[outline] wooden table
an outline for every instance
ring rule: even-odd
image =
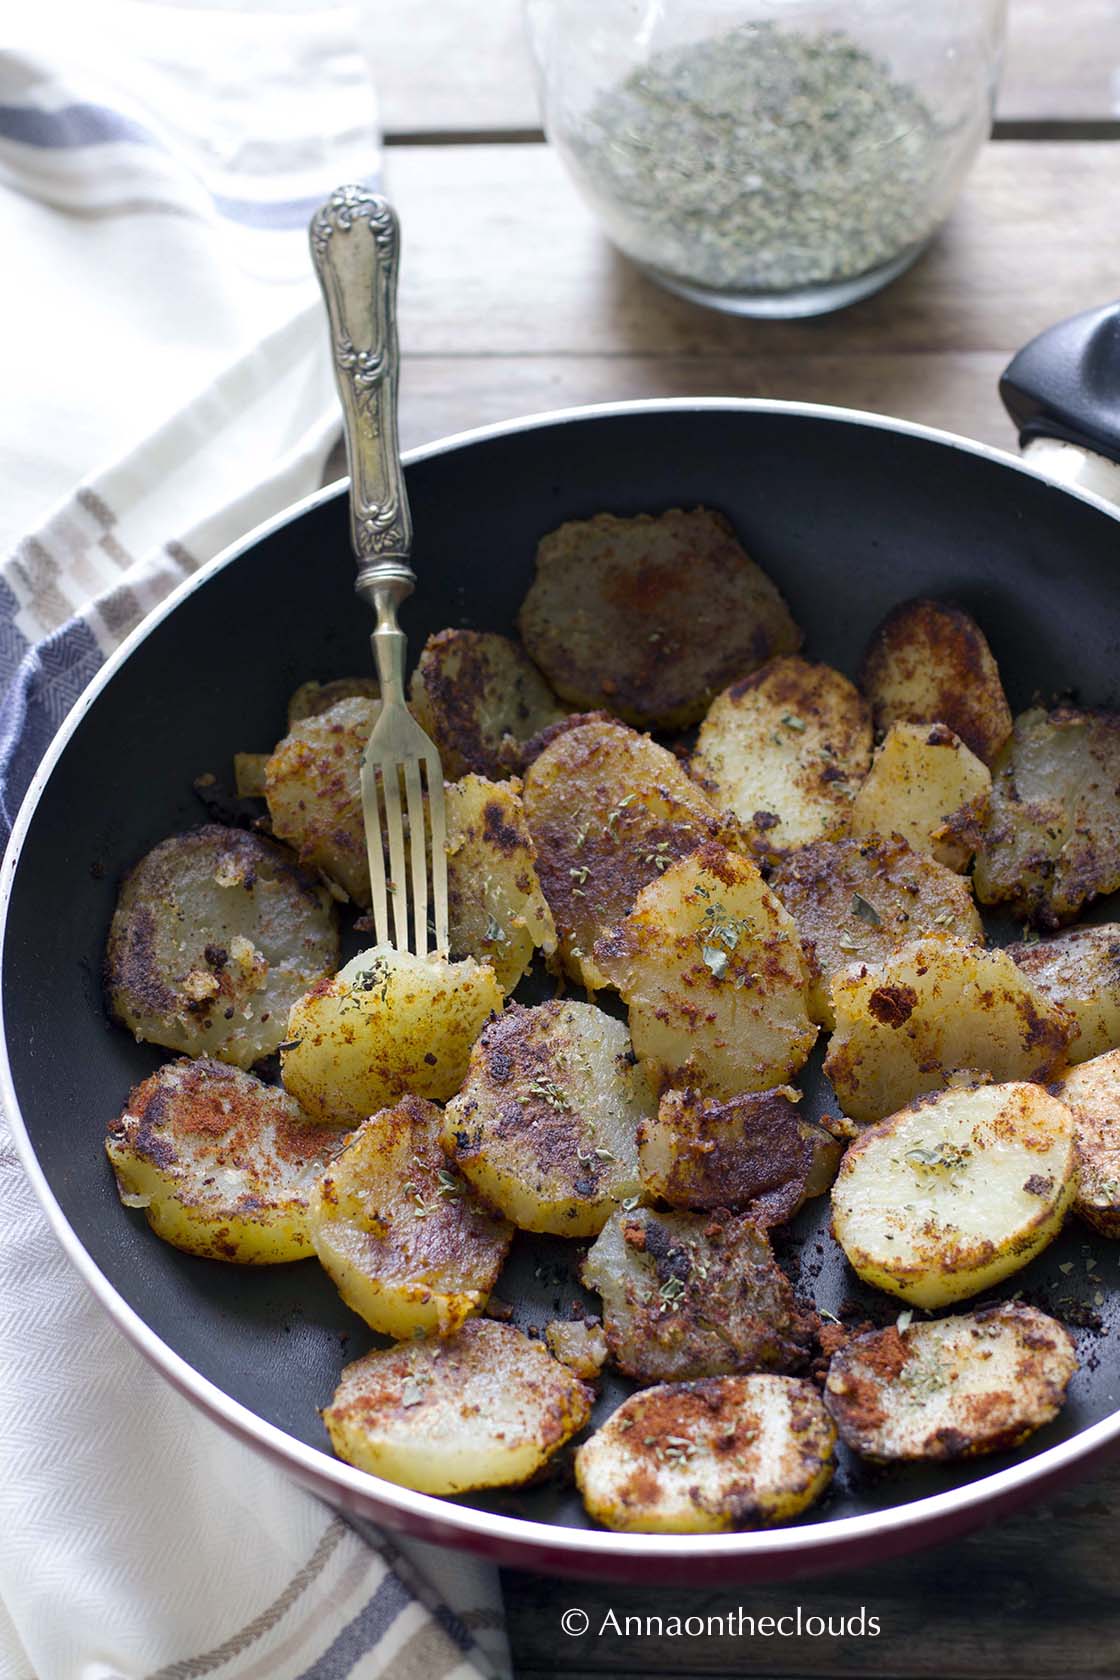
[[[890,289],[840,315],[799,323],[750,323],[706,312],[659,292],[610,249],[543,142],[517,0],[382,0],[374,52],[387,144],[385,175],[406,227],[401,303],[403,441],[408,446],[484,422],[575,403],[658,395],[767,395],[835,403],[903,415],[1011,448],[1015,439],[996,396],[996,377],[1014,350],[1046,324],[1120,293],[1120,0],[1011,0],[1007,63],[995,130],[946,229],[918,265]],[[744,1674],[784,1678],[855,1674],[902,1680],[1027,1676],[1058,1680],[1115,1680],[1120,1674],[1120,1475],[1114,1472],[1037,1511],[953,1545],[869,1570],[785,1587],[710,1592],[625,1589],[506,1574],[506,1602],[517,1674],[561,1677]],[[596,1632],[610,1607],[618,1614],[782,1614],[801,1604],[806,1615],[854,1615],[862,1604],[883,1623],[878,1639],[625,1638]],[[586,1610],[593,1633],[565,1638],[559,1616],[570,1605]]]

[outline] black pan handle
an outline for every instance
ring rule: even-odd
[[[1053,439],[1120,463],[1120,302],[1066,319],[1037,336],[1013,358],[1000,380],[1000,395],[1019,432],[1023,449],[1040,439]]]

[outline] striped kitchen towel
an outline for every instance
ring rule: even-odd
[[[0,57],[0,198],[5,228],[4,402],[0,407],[0,821],[6,833],[49,739],[106,655],[174,585],[245,532],[318,484],[339,429],[320,301],[307,259],[306,224],[312,208],[340,181],[373,178],[378,167],[375,119],[359,14],[330,0],[43,0],[9,12]],[[52,1238],[0,1119],[0,1680],[446,1680],[509,1672],[496,1572],[466,1557],[399,1540],[329,1510],[192,1408],[123,1339],[85,1292]]]

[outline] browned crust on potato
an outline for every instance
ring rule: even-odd
[[[872,703],[875,727],[882,732],[895,722],[944,723],[984,762],[990,764],[1011,731],[1012,719],[997,667],[984,633],[971,615],[957,606],[923,597],[896,604],[873,632],[860,671],[860,685]],[[883,691],[898,682],[918,678],[928,681],[937,674],[932,703],[918,708],[885,698]]]
[[[457,779],[469,772],[500,779],[521,766],[520,744],[560,718],[560,710],[543,677],[516,643],[494,633],[449,627],[428,638],[410,682],[410,704],[422,726],[432,736],[440,752],[445,778]]]
[[[777,588],[743,550],[726,516],[704,508],[625,518],[606,513],[564,525],[544,537],[538,547],[536,576],[520,611],[519,627],[527,648],[563,698],[583,710],[603,706],[636,726],[683,726],[700,718],[710,698],[728,683],[778,654],[795,651],[802,639]]]

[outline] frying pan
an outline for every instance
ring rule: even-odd
[[[591,1528],[563,1475],[528,1489],[446,1501],[395,1487],[333,1460],[318,1415],[343,1367],[374,1340],[314,1263],[254,1270],[191,1258],[158,1241],[119,1201],[102,1149],[105,1124],[162,1056],[107,1022],[99,983],[103,947],[121,872],[156,841],[205,818],[191,785],[202,771],[225,772],[234,749],[267,750],[282,731],[286,697],[301,682],[367,670],[369,622],[352,592],[345,486],[339,483],[297,505],[209,564],[138,629],[88,688],[55,741],[22,807],[3,869],[0,1088],[22,1156],[60,1242],[108,1312],[167,1378],[208,1413],[326,1499],[395,1528],[534,1570],[666,1582],[760,1581],[864,1563],[956,1533],[1086,1472],[1120,1441],[1118,1250],[1075,1225],[998,1295],[1021,1293],[1077,1325],[1082,1363],[1063,1415],[1016,1453],[941,1469],[873,1470],[842,1454],[833,1490],[802,1522],[778,1531],[700,1537],[618,1536]],[[1016,457],[918,426],[847,411],[775,401],[635,402],[545,415],[481,429],[412,452],[406,459],[419,589],[404,611],[412,649],[446,624],[512,629],[540,535],[568,518],[703,504],[722,509],[789,601],[812,656],[853,672],[871,627],[900,598],[923,593],[960,602],[988,632],[1014,708],[1071,689],[1086,703],[1120,703],[1120,620],[1116,594],[1120,516],[1103,494],[1062,486]],[[1120,455],[1120,425],[1101,399],[1100,359],[1115,342],[1115,316],[1103,311],[1038,342],[1012,364],[1004,392],[1026,434],[1071,477],[1095,474],[1104,488],[1120,470],[1086,449]],[[542,1325],[580,1297],[569,1243],[520,1237],[499,1288],[522,1325]],[[862,1292],[826,1231],[827,1207],[814,1203],[782,1239],[781,1255],[798,1284],[832,1313],[854,1300],[883,1320],[884,1297]],[[833,1101],[816,1062],[802,1080],[813,1114]],[[620,1390],[607,1383],[598,1416],[616,1404]]]

